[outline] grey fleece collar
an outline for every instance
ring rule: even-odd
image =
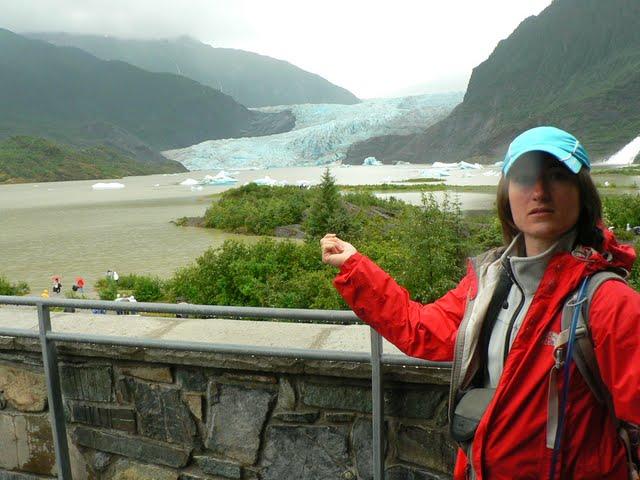
[[[532,296],[537,289],[549,261],[553,255],[559,252],[571,251],[576,239],[577,234],[575,230],[570,230],[546,251],[534,256],[521,256],[525,250],[524,247],[524,241],[522,233],[518,234],[504,252],[500,259],[503,264],[509,263],[515,280],[522,289],[525,296]]]

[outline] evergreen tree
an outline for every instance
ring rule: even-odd
[[[331,174],[327,167],[323,174],[321,183],[317,188],[306,218],[303,225],[308,240],[314,241],[322,237],[327,233],[334,233],[340,236],[347,236],[350,229],[350,220],[344,203],[338,188],[335,183],[335,179]]]

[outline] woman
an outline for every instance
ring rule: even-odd
[[[407,292],[369,259],[356,251],[352,245],[329,233],[321,241],[323,261],[341,269],[333,284],[358,316],[408,355],[436,361],[453,361],[449,417],[453,418],[468,392],[490,391],[469,441],[462,441],[454,473],[454,479],[628,479],[629,474],[625,451],[606,406],[598,402],[575,366],[571,365],[564,426],[557,453],[548,446],[547,417],[550,391],[562,392],[562,376],[550,383],[549,376],[554,367],[554,344],[560,332],[563,307],[585,278],[603,270],[630,271],[636,255],[630,246],[618,244],[610,231],[602,226],[600,198],[589,174],[590,164],[587,153],[575,137],[555,127],[539,127],[524,132],[513,141],[505,157],[496,200],[506,246],[470,260],[467,273],[457,286],[432,304],[424,305],[411,301]],[[640,425],[640,295],[622,281],[604,281],[590,300],[589,319],[591,336],[602,379],[611,394],[617,418]],[[479,399],[469,402],[476,407]]]

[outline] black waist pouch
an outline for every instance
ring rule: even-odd
[[[451,435],[456,442],[467,442],[473,439],[478,425],[488,406],[492,399],[495,392],[495,388],[476,388],[468,391],[462,396],[456,405],[450,427]]]

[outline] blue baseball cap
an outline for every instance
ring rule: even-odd
[[[591,168],[589,157],[586,151],[580,142],[571,134],[558,128],[550,126],[542,126],[527,130],[514,139],[510,145],[504,160],[502,168],[502,172],[505,177],[518,158],[527,153],[535,151],[541,151],[549,153],[555,157],[575,174],[579,172],[582,167]]]

